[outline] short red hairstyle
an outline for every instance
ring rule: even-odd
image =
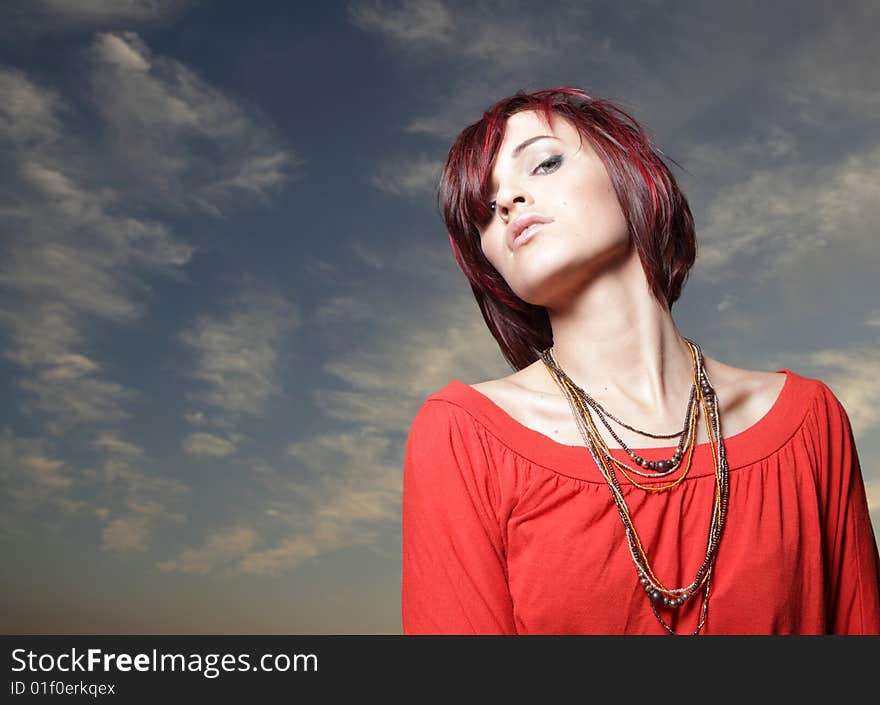
[[[438,197],[456,262],[468,280],[489,329],[510,365],[517,371],[537,360],[541,351],[552,345],[552,332],[546,308],[523,301],[511,289],[482,252],[478,227],[487,224],[492,216],[488,203],[490,175],[511,114],[534,109],[549,123],[554,113],[568,120],[589,143],[606,166],[652,293],[670,308],[678,298],[696,257],[695,229],[689,205],[671,173],[641,127],[629,114],[606,100],[595,98],[576,88],[564,87],[528,93],[521,91],[496,103],[477,121],[463,130],[451,147],[441,176]]]

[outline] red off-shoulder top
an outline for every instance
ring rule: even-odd
[[[562,444],[514,419],[485,395],[463,382],[453,380],[425,400],[412,421],[406,445],[403,476],[401,617],[404,634],[665,634],[637,577],[620,518],[606,483],[587,448]],[[725,439],[730,475],[728,514],[715,565],[703,634],[880,634],[880,557],[868,510],[858,456],[846,411],[826,384],[785,369],[786,381],[772,408],[750,428]],[[669,492],[647,493],[618,473],[633,520],[656,575],[667,588],[689,585],[705,555],[715,484],[711,446],[697,444],[688,478]],[[682,607],[660,611],[677,632],[691,633],[699,622],[700,600],[696,595]],[[673,448],[634,449],[648,460],[671,457]],[[629,461],[623,449],[611,450],[621,461]]]

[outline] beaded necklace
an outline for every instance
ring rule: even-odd
[[[702,589],[699,623],[692,635],[700,634],[706,620],[712,573],[723,527],[726,519],[729,490],[729,469],[721,431],[717,397],[703,365],[702,351],[696,343],[685,338],[694,362],[694,377],[683,430],[679,433],[666,435],[648,433],[624,424],[607,412],[583,390],[575,384],[557,364],[552,354],[552,347],[540,352],[543,362],[567,399],[580,432],[596,464],[606,481],[624,526],[626,538],[639,580],[646,592],[654,615],[670,634],[677,633],[663,618],[658,609],[661,604],[669,608],[678,608]],[[619,468],[635,487],[651,492],[668,491],[682,482],[690,469],[696,437],[697,408],[702,408],[715,470],[715,493],[705,557],[693,581],[685,587],[668,588],[658,579],[650,565],[647,554],[633,522],[615,468]],[[629,449],[617,436],[605,420],[606,415],[637,433],[657,438],[670,438],[680,435],[681,439],[671,460],[646,461]],[[592,419],[589,408],[594,410],[619,444],[637,464],[652,471],[648,473],[628,466],[615,458],[603,440]],[[679,477],[670,483],[659,485],[639,484],[627,471],[646,477],[663,477],[675,471],[685,458],[684,467]]]

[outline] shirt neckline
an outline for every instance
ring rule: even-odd
[[[464,408],[494,435],[513,451],[537,464],[549,467],[583,479],[604,481],[587,447],[580,445],[567,445],[521,423],[490,398],[459,379],[452,379],[445,388],[430,397],[444,399]],[[723,437],[729,469],[753,464],[775,452],[787,442],[802,423],[807,407],[805,396],[810,390],[809,380],[783,367],[775,372],[785,373],[786,378],[782,388],[770,409],[751,426],[729,437]],[[695,444],[689,477],[714,474],[714,464],[711,445],[707,443]],[[676,446],[631,449],[647,460],[658,460],[670,457]],[[612,455],[632,467],[632,462],[624,449],[611,448]],[[617,474],[623,484],[627,482],[621,472]],[[722,415],[722,437],[724,432]],[[704,423],[701,415],[699,422]]]

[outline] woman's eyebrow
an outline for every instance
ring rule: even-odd
[[[511,158],[514,159],[527,147],[538,140],[545,139],[554,139],[561,142],[560,138],[553,135],[538,135],[527,139],[521,143],[513,150]],[[494,181],[490,181],[490,187],[493,187]]]
[[[521,143],[513,150],[512,154],[512,158],[516,158],[522,150],[538,140],[543,139],[554,139],[558,140],[560,139],[552,135],[540,135],[529,138]]]

